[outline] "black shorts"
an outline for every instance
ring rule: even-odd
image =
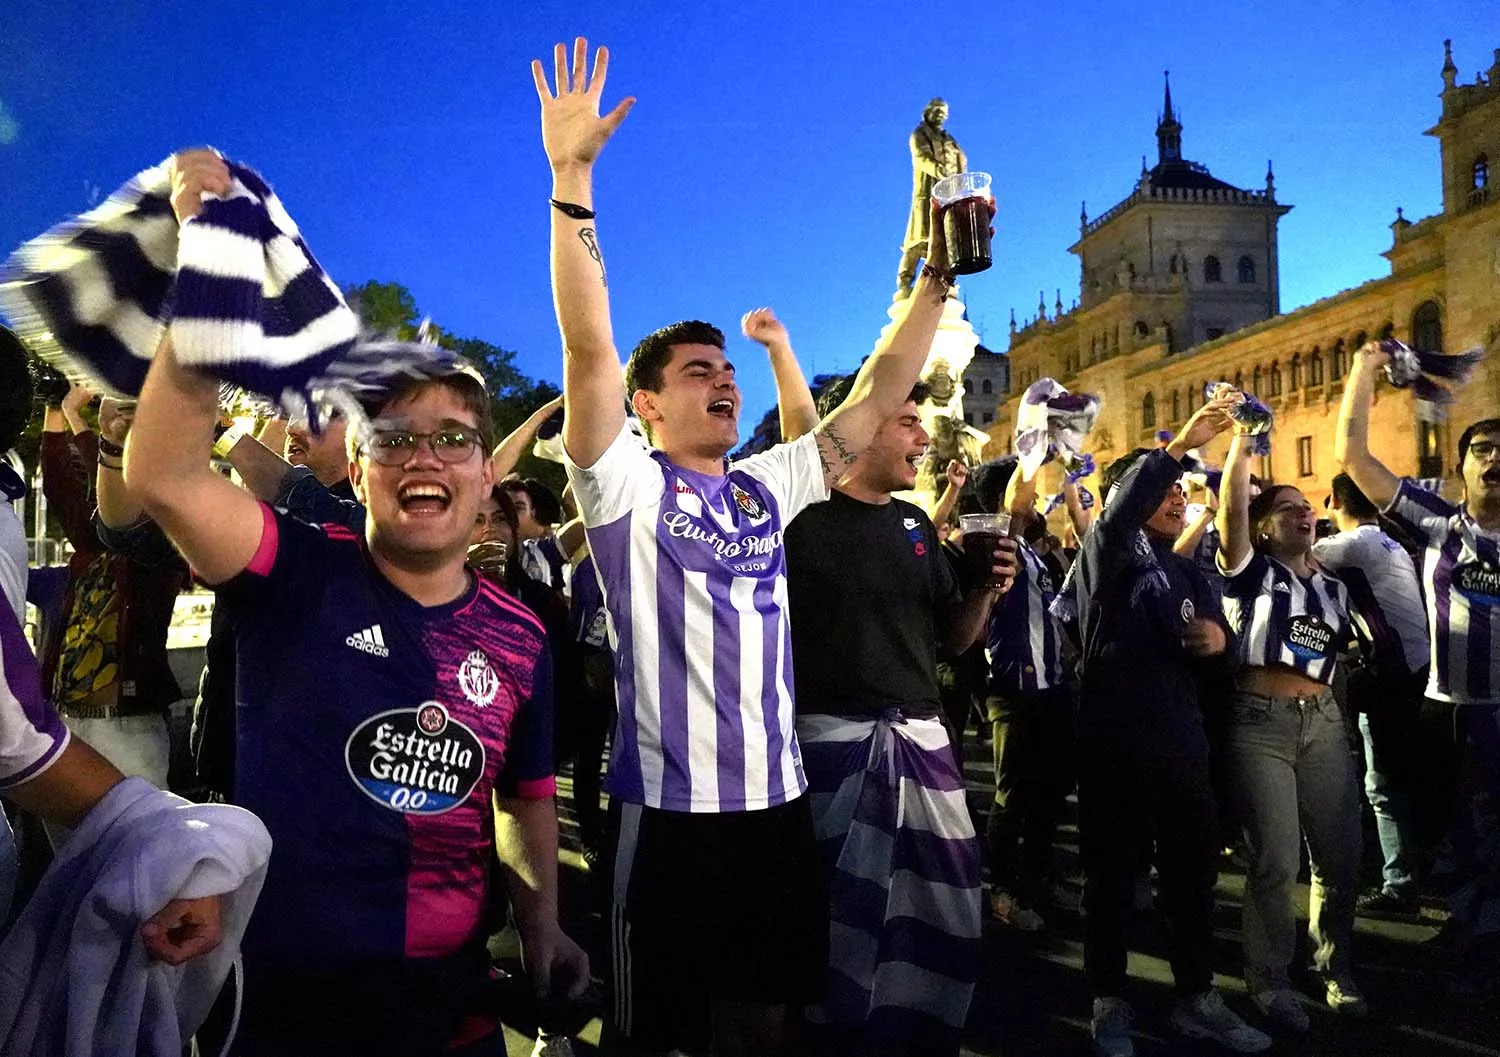
[[[758,811],[715,813],[671,812],[611,801],[613,885],[610,943],[610,1008],[615,1032],[647,1049],[700,1048],[707,1042],[711,999],[798,1006],[820,1000],[828,970],[829,904],[824,870],[818,854],[807,797]]]

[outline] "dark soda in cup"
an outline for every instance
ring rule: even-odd
[[[959,275],[973,274],[987,269],[992,265],[990,224],[991,216],[987,200],[979,197],[967,197],[947,206],[942,210],[943,231],[952,272]]]
[[[953,274],[972,274],[988,269],[992,265],[990,228],[992,217],[989,207],[991,176],[982,172],[965,172],[942,178],[935,183],[932,192],[939,206],[944,239]]]
[[[967,514],[960,517],[966,577],[969,585],[975,587],[1003,587],[1003,582],[994,576],[995,554],[1001,539],[1009,535],[1011,518],[1009,514]]]

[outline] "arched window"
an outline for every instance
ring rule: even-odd
[[[1261,366],[1257,364],[1253,369],[1252,378],[1251,392],[1258,396],[1262,395],[1263,374]]]
[[[1154,395],[1148,391],[1143,398],[1141,409],[1142,429],[1153,429],[1156,425],[1156,413]]]
[[[1307,375],[1307,383],[1309,387],[1318,387],[1324,385],[1324,363],[1321,351],[1316,345],[1309,356]]]
[[[1243,370],[1238,368],[1235,372],[1232,383],[1236,389],[1243,390]]]
[[[1269,369],[1269,396],[1274,397],[1280,397],[1282,394],[1282,379],[1279,361],[1273,361]]]
[[[1384,340],[1393,337],[1395,329],[1394,323],[1388,321],[1382,325],[1378,333],[1378,340]]]
[[[1344,376],[1346,364],[1346,352],[1344,339],[1338,338],[1332,350],[1331,379],[1336,382]]]
[[[1138,338],[1144,338],[1149,336],[1150,332],[1150,326],[1143,320],[1137,320],[1134,325],[1134,332]]]
[[[1256,267],[1253,259],[1248,254],[1239,258],[1237,266],[1238,276],[1238,281],[1243,284],[1253,284],[1256,280]]]
[[[1411,329],[1413,347],[1419,351],[1434,352],[1442,352],[1442,322],[1440,306],[1434,301],[1430,300],[1420,304],[1413,314]]]
[[[1170,424],[1174,425],[1182,420],[1182,414],[1180,396],[1180,391],[1174,388],[1171,393],[1171,415]]]
[[[988,378],[984,378],[981,383],[981,393],[984,395],[992,395],[993,391],[992,381]]]
[[[1169,261],[1169,273],[1173,275],[1177,274],[1179,270],[1179,255],[1173,254]]]
[[[1293,355],[1290,365],[1290,386],[1293,392],[1299,390],[1302,386],[1302,361],[1299,351]]]
[[[1475,190],[1485,189],[1488,185],[1488,162],[1486,154],[1481,153],[1473,162],[1471,172],[1471,187]]]
[[[1205,258],[1203,263],[1204,281],[1208,283],[1217,283],[1222,281],[1221,267],[1219,259],[1215,256],[1210,255]]]

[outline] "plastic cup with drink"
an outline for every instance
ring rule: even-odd
[[[1011,518],[1009,513],[979,514],[963,514],[959,520],[963,541],[967,577],[971,585],[978,587],[1004,587],[1004,581],[997,578],[994,572],[995,552],[999,548],[1000,540],[1010,534]]]
[[[989,205],[990,199],[991,175],[983,172],[965,172],[945,177],[934,183],[932,194],[939,204],[945,242],[953,274],[973,274],[987,269],[992,265],[990,232],[992,217]]]

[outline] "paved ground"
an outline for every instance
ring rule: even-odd
[[[1342,1057],[1500,1057],[1500,948],[1491,950],[1487,978],[1479,994],[1451,994],[1448,948],[1440,932],[1443,916],[1434,906],[1418,924],[1359,920],[1354,953],[1360,980],[1370,1000],[1372,1015],[1362,1021],[1339,1017],[1312,1003],[1313,1028],[1306,1037],[1278,1040],[1273,1054]],[[1092,1052],[1088,1040],[1089,998],[1082,974],[1081,920],[1072,912],[1052,911],[1046,933],[1028,937],[987,925],[984,971],[970,1015],[965,1052],[976,1057],[1085,1057]],[[1217,1047],[1176,1038],[1168,1022],[1172,993],[1158,918],[1148,911],[1139,916],[1130,961],[1140,1056],[1223,1054]],[[569,810],[570,784],[564,779],[560,793],[564,829],[563,877],[565,908],[572,932],[589,950],[597,971],[604,963],[604,929],[595,907],[601,905],[576,850],[576,833]],[[1217,933],[1219,980],[1231,1004],[1245,1014],[1251,1013],[1239,976],[1241,873],[1227,862],[1218,882]],[[972,751],[968,762],[971,802],[981,817],[987,803],[985,763]],[[574,1052],[583,1055],[596,1052],[597,1018],[583,1032]],[[1064,864],[1076,858],[1076,831],[1064,829],[1058,849]],[[529,1057],[532,1039],[519,1031],[509,1034],[511,1055]],[[1299,891],[1305,914],[1306,886]]]

